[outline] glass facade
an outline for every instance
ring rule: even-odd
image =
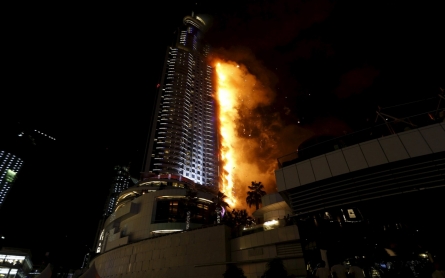
[[[158,100],[156,106],[149,146],[145,171],[156,173],[181,175],[197,183],[210,186],[217,186],[218,180],[217,139],[216,133],[215,110],[213,95],[213,69],[208,63],[207,58],[210,47],[204,43],[203,36],[206,23],[197,17],[188,16],[183,19],[184,25],[179,34],[176,46],[168,48],[161,85],[158,89]]]
[[[106,202],[104,210],[105,215],[110,215],[114,212],[119,194],[125,190],[129,187],[131,178],[129,172],[129,168],[122,166],[116,166],[114,169],[115,175],[112,182],[109,195]]]
[[[209,209],[210,203],[206,203],[198,202],[190,208],[187,208],[185,197],[171,198],[160,197],[156,199],[156,212],[155,216],[154,223],[164,223],[185,222],[187,215],[187,211],[191,211],[191,223],[208,224],[212,224],[212,215]]]
[[[21,249],[3,248],[0,251],[0,278],[7,278],[28,277],[27,275],[32,269],[33,265],[30,259],[30,254],[29,250],[23,251]]]
[[[0,153],[0,208],[4,201],[8,192],[9,192],[11,186],[15,179],[17,174],[21,168],[23,163],[21,159],[14,155],[10,153],[1,150]]]

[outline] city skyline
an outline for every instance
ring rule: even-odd
[[[8,247],[31,247],[35,259],[44,258],[45,252],[52,250],[67,238],[74,241],[67,248],[81,254],[78,264],[82,263],[84,253],[92,244],[109,187],[113,167],[118,163],[132,161],[131,172],[136,176],[142,169],[152,103],[160,79],[166,45],[171,45],[174,30],[182,24],[182,18],[193,9],[184,5],[166,14],[152,14],[147,25],[147,13],[134,13],[134,7],[109,7],[109,14],[78,7],[79,14],[85,15],[82,22],[74,12],[65,19],[60,15],[47,15],[47,22],[36,16],[30,7],[17,17],[22,21],[14,26],[18,32],[11,34],[10,47],[17,59],[9,63],[8,79],[11,90],[5,102],[9,104],[4,111],[12,111],[15,116],[11,121],[27,122],[57,139],[55,150],[43,151],[31,161],[24,161],[23,175],[19,177],[5,204],[0,210],[1,218],[11,224],[0,232],[5,234]],[[439,18],[431,7],[415,7],[405,4],[403,12],[398,7],[368,6],[356,3],[352,7],[320,1],[289,8],[287,13],[276,3],[263,4],[241,3],[236,10],[230,2],[209,10],[215,14],[214,28],[208,39],[217,50],[246,65],[269,82],[276,93],[276,100],[260,112],[267,120],[278,113],[286,125],[296,125],[300,121],[301,134],[330,133],[336,135],[374,122],[376,105],[387,106],[435,96],[443,82],[443,70],[439,67],[444,61],[443,46],[439,41]],[[24,202],[32,213],[25,224],[6,212],[17,211]],[[54,211],[63,211],[65,220],[60,220]],[[354,22],[358,32],[348,25],[347,21]],[[285,26],[298,26],[291,30],[280,30]],[[420,20],[412,20],[411,14],[420,15]],[[112,14],[125,14],[119,21]],[[53,192],[59,192],[58,198],[50,197]],[[169,3],[164,3],[162,9],[169,9]],[[146,52],[149,47],[155,48],[151,53]]]

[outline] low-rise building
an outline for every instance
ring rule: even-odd
[[[0,278],[10,278],[17,277],[21,278],[26,277],[27,274],[32,270],[33,266],[31,259],[31,254],[30,250],[24,249],[13,248],[3,247],[0,251]]]

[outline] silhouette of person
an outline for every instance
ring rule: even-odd
[[[326,264],[325,261],[322,260],[320,263],[319,268],[316,270],[315,277],[320,278],[330,278],[330,272],[328,268],[326,268]]]
[[[365,278],[364,272],[360,265],[357,261],[353,261],[350,268],[349,269],[349,276],[352,278]]]
[[[331,271],[332,275],[333,278],[347,278],[347,270],[345,266],[339,262],[337,263],[331,267]]]
[[[437,262],[435,263],[434,264],[435,271],[432,274],[432,278],[445,278],[445,270],[442,269],[440,264]]]

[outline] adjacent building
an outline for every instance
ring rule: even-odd
[[[33,266],[31,259],[31,254],[30,250],[25,249],[11,248],[7,248],[5,247],[0,250],[0,277],[9,278],[21,278],[28,277],[27,274],[32,270]]]
[[[125,166],[118,165],[114,167],[114,174],[112,182],[111,182],[109,194],[106,201],[104,209],[104,216],[110,216],[114,211],[119,194],[128,188],[132,182],[129,171],[129,167]]]
[[[172,175],[147,176],[135,186],[121,193],[117,201],[116,212],[106,219],[97,247],[97,255],[90,261],[101,278],[125,275],[132,277],[178,277],[178,273],[183,277],[221,277],[229,263],[234,263],[241,267],[248,278],[260,277],[265,271],[267,262],[276,257],[282,258],[288,273],[300,277],[306,277],[306,271],[298,228],[288,217],[292,210],[278,193],[263,196],[263,207],[254,214],[260,224],[254,226],[231,228],[225,225],[216,225],[214,194],[207,186],[201,186],[186,178]],[[191,188],[198,191],[191,209],[187,192]],[[187,220],[188,216],[191,222],[187,230]],[[189,216],[188,211],[193,211]]]
[[[415,277],[428,270],[428,263],[444,255],[445,241],[443,237],[445,230],[442,224],[443,199],[445,194],[445,122],[439,122],[382,137],[367,130],[365,135],[376,138],[349,144],[344,143],[355,141],[347,136],[329,141],[332,150],[321,154],[314,150],[307,149],[303,157],[291,160],[280,160],[280,168],[275,172],[278,191],[285,197],[292,211],[293,218],[298,224],[304,252],[307,262],[319,262],[322,258],[329,264],[348,261],[359,258],[376,267],[367,269],[371,277],[394,271],[399,267],[405,266],[412,270]],[[351,134],[356,138],[361,134]]]

